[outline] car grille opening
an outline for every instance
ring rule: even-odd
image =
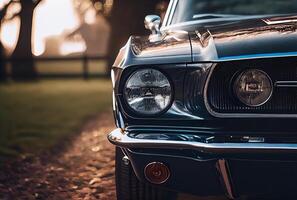
[[[297,58],[283,58],[281,59],[264,59],[256,61],[248,61],[232,62],[220,63],[216,65],[210,77],[207,89],[206,98],[207,103],[212,112],[224,114],[290,114],[292,115],[297,114]],[[263,105],[256,107],[250,107],[245,105],[238,101],[233,92],[233,88],[234,80],[242,71],[247,69],[257,69],[262,70],[268,74],[272,80],[274,87],[271,99]],[[280,88],[275,84],[280,81],[284,83],[290,83],[288,84],[283,84]]]

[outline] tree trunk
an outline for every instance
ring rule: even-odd
[[[4,60],[5,58],[5,50],[3,45],[1,41],[0,42],[0,81],[5,81],[7,77],[5,76],[7,76],[6,72],[6,68],[5,66],[6,64]],[[2,21],[6,14],[7,10],[8,7],[10,3],[9,3],[3,7],[0,11],[0,30],[1,32],[2,22],[4,21]]]
[[[5,58],[5,50],[3,45],[2,44],[0,40],[0,81],[5,81],[7,77],[6,70],[6,64],[4,60]],[[1,15],[0,22],[0,29],[1,31],[1,26],[2,18],[3,18]]]
[[[20,31],[17,44],[15,49],[11,56],[13,61],[12,62],[12,78],[15,80],[24,80],[35,79],[37,75],[35,68],[34,63],[32,52],[32,46],[31,42],[32,38],[32,29],[34,8],[35,8],[33,1],[24,0],[26,1],[21,1],[21,11],[19,16],[20,18]]]
[[[111,26],[111,35],[109,45],[109,54],[108,52],[109,57],[107,69],[107,73],[109,73],[113,63],[120,49],[127,41],[130,35],[140,35],[149,34],[149,32],[145,30],[144,23],[144,19],[146,15],[151,14],[156,14],[155,11],[156,6],[159,0],[145,0],[141,1],[137,0],[138,1],[132,0],[115,0],[114,3],[111,14],[110,22]]]
[[[5,64],[6,64],[4,60],[5,59],[4,52],[4,48],[1,42],[0,43],[0,81],[5,81],[6,79],[6,71]]]

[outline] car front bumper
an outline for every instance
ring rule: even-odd
[[[161,162],[166,164],[170,169],[172,174],[169,180],[161,186],[170,189],[182,192],[190,193],[202,196],[221,196],[225,194],[231,199],[241,196],[247,196],[270,195],[274,196],[278,194],[293,194],[297,185],[297,144],[269,143],[248,142],[244,143],[208,143],[199,141],[196,137],[185,135],[178,137],[173,134],[152,134],[130,133],[120,129],[116,129],[108,135],[109,141],[116,146],[121,147],[130,160],[136,175],[140,180],[145,181],[144,170],[147,164],[153,162]]]
[[[253,143],[206,143],[198,142],[194,140],[182,140],[176,137],[170,137],[171,135],[162,134],[160,135],[156,135],[146,134],[130,134],[126,132],[121,129],[116,129],[108,135],[108,138],[111,143],[117,146],[125,148],[150,148],[173,149],[190,149],[200,151],[206,153],[214,153],[218,154],[231,153],[286,153],[297,153],[297,144],[267,143],[261,143],[257,142]],[[185,139],[185,137],[182,138]]]

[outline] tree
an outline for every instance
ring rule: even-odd
[[[79,9],[82,14],[89,6],[93,6],[97,12],[103,14],[109,22],[111,26],[111,34],[109,44],[109,49],[107,54],[109,57],[106,72],[110,74],[110,68],[112,65],[119,50],[125,43],[128,39],[130,35],[140,35],[149,34],[149,32],[145,30],[143,21],[146,15],[151,14],[160,14],[160,11],[164,13],[164,5],[170,1],[168,0],[105,0],[91,0],[85,1],[75,0],[77,7],[85,8],[84,10],[80,8]],[[163,2],[161,6],[158,3]],[[83,4],[87,4],[83,6],[79,6]]]
[[[146,15],[151,14],[160,14],[156,12],[157,4],[161,2],[161,0],[144,0],[140,1],[130,0],[114,0],[113,6],[111,12],[110,23],[112,28],[109,46],[109,56],[108,67],[107,72],[109,73],[112,65],[119,50],[125,43],[128,39],[130,35],[140,35],[149,34],[144,27],[144,19]]]
[[[4,60],[5,58],[5,51],[1,41],[0,42],[0,81],[2,81],[6,79],[6,75],[5,64]],[[3,21],[7,11],[8,7],[11,5],[12,1],[10,1],[1,9],[0,10],[0,29],[1,31],[1,27],[2,21]]]
[[[42,0],[15,0],[12,2],[21,4],[21,8],[20,12],[15,14],[14,16],[20,16],[20,30],[17,44],[11,56],[12,60],[12,78],[16,80],[28,79],[32,79],[36,78],[37,74],[35,69],[32,51],[32,46],[31,42],[32,38],[32,29],[34,9],[37,7]]]

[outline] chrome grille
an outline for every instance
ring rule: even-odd
[[[214,113],[231,114],[239,114],[237,113],[246,114],[290,114],[292,115],[297,114],[297,85],[295,84],[297,80],[297,60],[294,58],[289,58],[274,59],[255,61],[247,61],[224,63],[218,64],[214,69],[209,80],[207,91],[207,103],[209,107]],[[239,102],[234,95],[232,89],[234,79],[239,73],[249,68],[264,70],[271,78],[275,86],[273,94],[270,100],[264,105],[257,107],[252,107],[246,106]],[[287,83],[280,85],[275,83]]]

